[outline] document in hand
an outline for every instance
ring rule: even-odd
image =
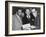
[[[24,30],[29,30],[31,26],[30,27],[30,23],[26,24],[22,26]]]

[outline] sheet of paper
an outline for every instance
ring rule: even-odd
[[[30,23],[26,24],[25,25],[24,23],[23,28],[27,28],[30,27]]]

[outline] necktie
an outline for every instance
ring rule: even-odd
[[[30,18],[30,16],[27,16],[27,18]]]

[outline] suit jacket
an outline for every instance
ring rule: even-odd
[[[36,19],[31,12],[31,25],[33,25],[37,27],[38,28],[40,28],[40,17],[37,15]]]
[[[31,19],[32,18],[28,19],[26,16],[26,13],[25,15],[22,19],[23,24],[27,24],[30,23]]]
[[[40,27],[40,19],[38,15],[35,19],[34,25],[37,27],[38,30]]]
[[[16,13],[14,16],[13,14],[12,23],[13,21],[12,25],[12,29],[15,30],[21,30],[22,25],[22,21],[18,15]]]
[[[35,19],[35,18],[31,12],[31,23],[30,21],[31,25],[34,25]]]

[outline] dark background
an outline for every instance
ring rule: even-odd
[[[13,16],[18,10],[19,9],[23,10],[21,11],[25,13],[26,8],[27,9],[31,10],[31,9],[35,8],[38,13],[39,16],[40,14],[40,8],[38,7],[17,7],[13,6],[12,9],[13,14],[12,12]]]

